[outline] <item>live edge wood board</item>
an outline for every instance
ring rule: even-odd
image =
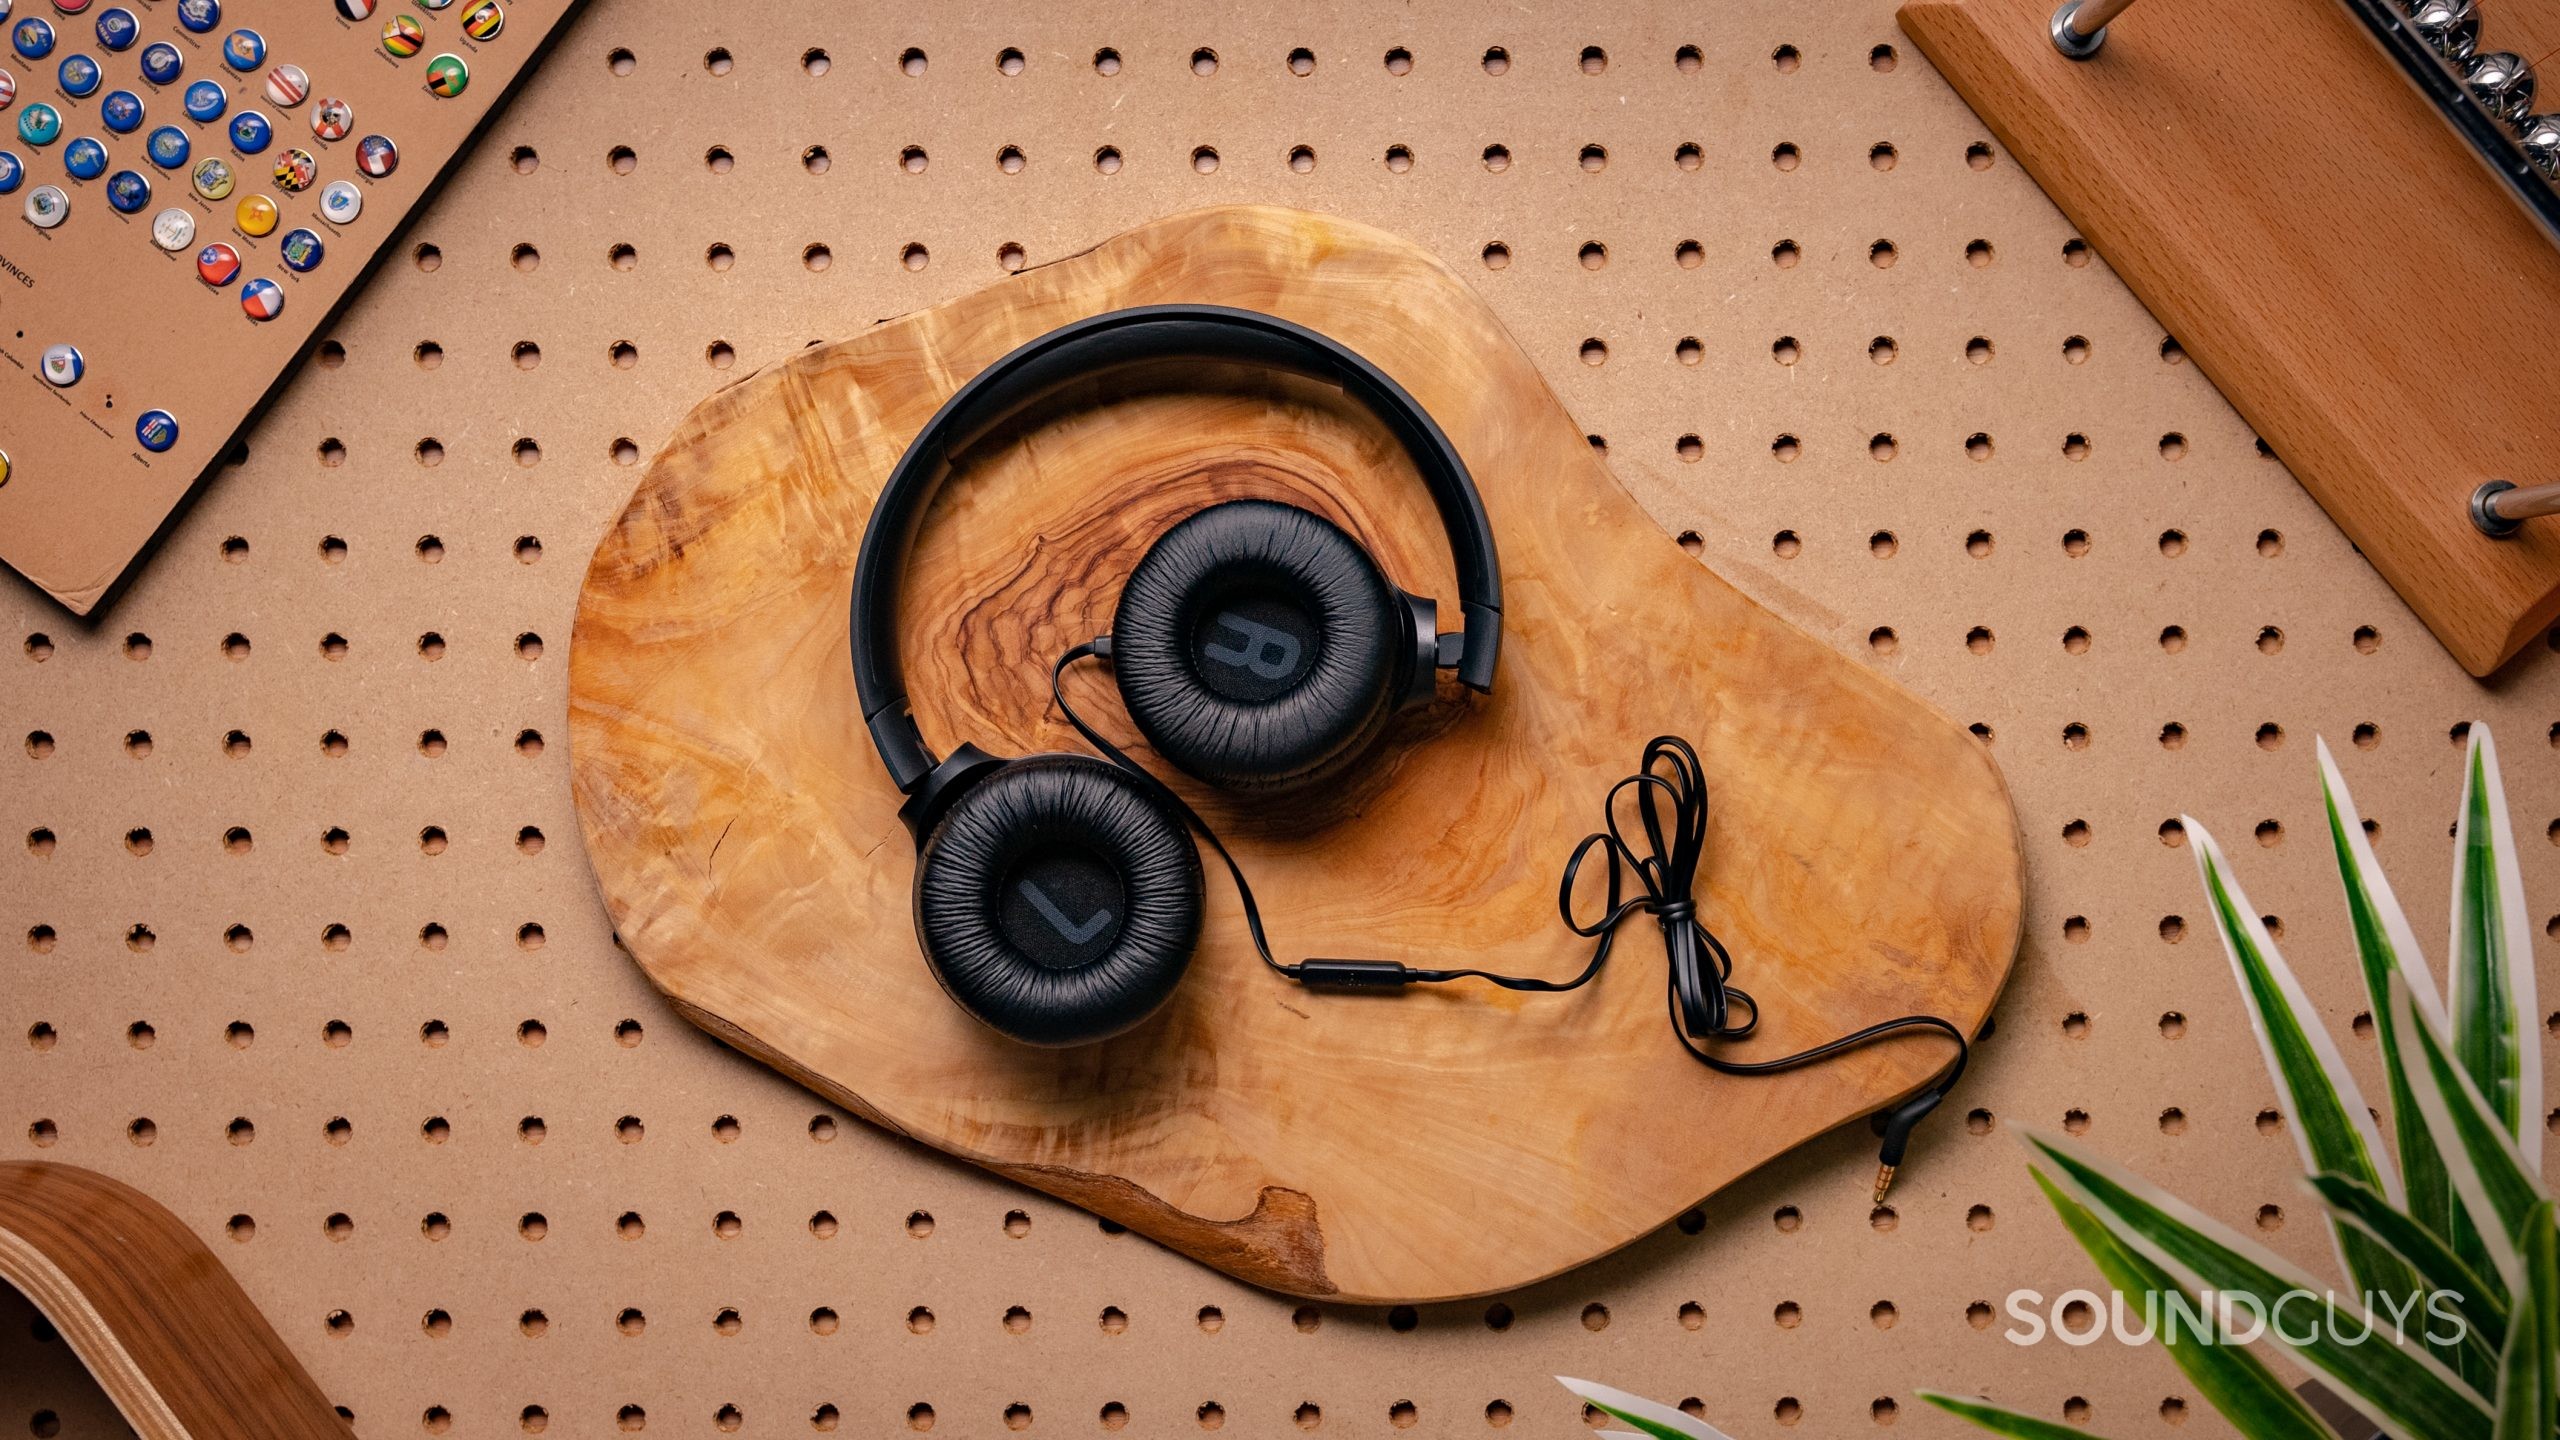
[[[1183,786],[1248,865],[1283,953],[1440,959],[1564,977],[1587,953],[1554,914],[1558,868],[1652,735],[1689,735],[1703,753],[1715,796],[1702,904],[1765,1010],[1761,1035],[1732,1053],[1767,1056],[1908,1011],[1978,1027],[2005,981],[2020,933],[2021,853],[2006,789],[1981,745],[1928,705],[1764,611],[1685,554],[1626,495],[1489,308],[1433,256],[1386,233],[1312,213],[1240,206],[1178,215],[957,301],[794,356],[704,400],[657,455],[591,562],[574,631],[570,704],[575,803],[618,934],[655,984],[694,1022],[874,1123],[1085,1207],[1242,1279],[1292,1294],[1367,1302],[1440,1300],[1515,1288],[1626,1245],[1775,1155],[1913,1090],[1946,1061],[1944,1040],[1903,1039],[1775,1081],[1720,1078],[1685,1055],[1670,1032],[1659,938],[1639,920],[1597,983],[1561,997],[1458,984],[1389,997],[1309,993],[1261,970],[1224,879],[1212,879],[1204,942],[1176,999],[1128,1036],[1069,1052],[1026,1049],[978,1027],[940,992],[911,931],[912,845],[855,710],[846,631],[852,563],[878,487],[903,447],[960,381],[1048,328],[1112,308],[1188,300],[1260,309],[1330,333],[1398,378],[1445,427],[1482,487],[1506,570],[1506,651],[1492,696],[1444,688],[1341,785],[1284,806]],[[1315,384],[1197,368],[996,436],[954,475],[920,536],[901,626],[916,713],[928,739],[1017,754],[1079,747],[1046,698],[1047,666],[1065,647],[1105,630],[1123,578],[1152,536],[1215,497],[1286,497],[1343,523],[1409,590],[1454,595],[1443,532],[1411,467],[1377,423]],[[1135,739],[1102,675],[1071,674],[1072,693],[1113,733]]]
[[[2454,656],[2474,676],[2488,676],[2560,616],[2560,525],[2538,519],[2507,540],[2484,537],[2468,520],[2467,499],[2485,479],[2529,485],[2560,479],[2560,411],[2534,341],[2560,330],[2560,247],[2555,249],[2335,0],[2236,5],[2215,0],[2147,0],[2114,23],[2101,53],[2082,63],[2063,58],[2047,36],[2053,0],[1915,0],[1897,12],[1903,28]],[[2487,48],[2541,56],[2560,44],[2560,7],[2487,5]]]

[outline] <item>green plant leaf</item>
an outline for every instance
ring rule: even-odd
[[[2407,984],[2395,977],[2388,1001],[2409,1043],[2402,1056],[2412,1094],[2439,1146],[2449,1158],[2448,1172],[2490,1261],[2512,1297],[2523,1297],[2518,1247],[2528,1215],[2543,1196],[2512,1137],[2503,1129],[2468,1074],[2455,1063],[2434,1026],[2416,1011]],[[2456,1235],[2457,1255],[2463,1237]]]
[[[2324,739],[2316,739],[2326,816],[2386,1070],[2399,1163],[2400,1187],[2373,1187],[2395,1208],[2405,1207],[2420,1225],[2449,1242],[2453,1237],[2454,1198],[2441,1155],[2411,1095],[2397,1060],[2403,1043],[2387,1002],[2390,976],[2405,976],[2420,1011],[2441,1021],[2443,1013],[2434,982],[2410,924],[2372,850],[2343,777]]]
[[[2378,1164],[2384,1152],[2379,1131],[2355,1081],[2307,995],[2231,872],[2218,844],[2198,821],[2182,816],[2224,947],[2233,967],[2270,1075],[2277,1081],[2306,1173],[2341,1173],[2374,1187],[2397,1205],[2403,1200],[2399,1174]],[[2331,1223],[2330,1230],[2347,1278],[2360,1290],[2396,1296],[2412,1293],[2416,1282],[2406,1266],[2366,1234]]]
[[[2501,1356],[2497,1387],[2498,1413],[2496,1440],[2550,1440],[2560,1413],[2560,1229],[2555,1228],[2554,1202],[2544,1199],[2527,1211],[2520,1257],[2526,1277]]]
[[[2327,1426],[2246,1347],[2224,1342],[2218,1325],[2213,1338],[2162,1336],[2163,1347],[2212,1408],[2251,1440],[2335,1440]],[[2158,1297],[2182,1290],[2169,1272],[2118,1241],[2095,1215],[2064,1193],[2041,1168],[2030,1166],[2031,1174],[2076,1240],[2087,1251],[2113,1289],[2124,1297]],[[2146,1324],[2156,1332],[2163,1323],[2146,1308]]]
[[[1916,1392],[1922,1401],[1967,1420],[1988,1432],[2018,1440],[2093,1440],[2088,1431],[1998,1407],[1979,1397],[1961,1397],[1925,1389]]]
[[[2482,1366],[2480,1374],[2494,1373],[2497,1352],[2507,1332],[2507,1296],[2503,1284],[2494,1278],[2484,1278],[2455,1254],[2444,1239],[2401,1211],[2394,1210],[2373,1189],[2342,1175],[2305,1176],[2305,1183],[2340,1221],[2365,1231],[2408,1263],[2427,1289],[2451,1293],[2473,1334],[2454,1345],[2431,1346],[2441,1359],[2460,1349],[2469,1349]]]
[[[2093,1211],[2120,1243],[2168,1271],[2190,1294],[2208,1289],[2243,1297],[2274,1312],[2266,1337],[2310,1368],[2397,1440],[2487,1440],[2492,1423],[2488,1403],[2441,1362],[2422,1350],[2391,1342],[2389,1321],[2355,1305],[2340,1305],[2317,1279],[2124,1169],[2076,1153],[2048,1137],[2029,1133],[2025,1142],[2056,1168],[2057,1182],[2075,1201]],[[2301,1302],[2274,1309],[2292,1292],[2304,1292],[2317,1304],[2313,1324],[2289,1317]],[[2362,1343],[2344,1343],[2340,1335],[2359,1334]]]
[[[2541,1131],[2530,1112],[2541,1094],[2539,1050],[2523,1033],[2538,1011],[2530,925],[2493,740],[2485,724],[2470,726],[2462,801],[2455,833],[2450,971],[2453,1052],[2507,1132],[2517,1140],[2528,1169],[2539,1173]]]
[[[1678,1410],[1613,1387],[1558,1375],[1557,1381],[1587,1403],[1656,1440],[1732,1440],[1725,1433]]]

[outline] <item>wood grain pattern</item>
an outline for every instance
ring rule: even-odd
[[[30,1298],[61,1333],[142,1440],[345,1440],[354,1433],[211,1252],[176,1216],[137,1190],[96,1172],[57,1163],[0,1163],[0,1279]]]
[[[846,635],[851,563],[878,484],[927,415],[969,374],[1054,325],[1119,306],[1194,300],[1262,309],[1330,333],[1394,374],[1442,423],[1477,475],[1504,554],[1508,626],[1497,693],[1472,700],[1449,686],[1319,804],[1282,810],[1185,787],[1242,854],[1287,954],[1451,956],[1514,971],[1569,975],[1585,952],[1553,915],[1556,871],[1649,736],[1678,731],[1698,742],[1716,792],[1703,906],[1766,1008],[1761,1036],[1736,1053],[1768,1055],[1914,1009],[1978,1025],[2004,982],[2019,938],[2020,851],[2005,788],[1981,746],[1931,708],[1767,613],[1682,553],[1615,484],[1539,375],[1468,288],[1429,254],[1379,231],[1309,213],[1239,206],[1175,216],[958,301],[801,354],[706,399],[656,457],[590,566],[571,651],[574,796],[607,903],[630,952],[691,1019],[876,1123],[1071,1200],[1240,1277],[1283,1291],[1364,1301],[1450,1298],[1516,1287],[1625,1245],[1772,1156],[1912,1089],[1944,1062],[1943,1041],[1898,1041],[1773,1084],[1712,1076],[1669,1034],[1659,942],[1635,933],[1597,983],[1565,998],[1456,986],[1391,997],[1306,993],[1259,969],[1230,891],[1213,882],[1205,941],[1177,998],[1134,1033],[1072,1052],[1027,1050],[976,1026],[943,996],[917,954],[909,917],[913,850],[855,712]],[[916,712],[928,739],[1018,753],[1075,746],[1044,698],[1048,662],[1106,626],[1121,580],[1154,534],[1214,496],[1289,497],[1345,524],[1408,589],[1450,596],[1450,563],[1425,490],[1380,426],[1320,386],[1207,371],[1043,417],[979,450],[949,484],[921,536],[902,619]],[[1131,733],[1101,677],[1072,675],[1077,695],[1115,733]]]
[[[2467,520],[2467,497],[2486,478],[2533,484],[2559,479],[2560,415],[2532,339],[2560,331],[2560,255],[2337,4],[2232,5],[2203,0],[2149,0],[2124,16],[2095,60],[2067,61],[2047,39],[2048,0],[1919,0],[1898,11],[1902,26],[2467,670],[2485,677],[2560,616],[2560,528],[2536,521],[2507,541],[2482,537]],[[2559,43],[2560,17],[2513,5],[2492,12],[2492,43],[2534,56]]]

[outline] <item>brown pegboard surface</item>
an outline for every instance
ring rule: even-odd
[[[1911,1398],[1918,1385],[1977,1391],[2112,1434],[2222,1433],[2159,1351],[2011,1347],[1967,1306],[2094,1279],[2032,1191],[2010,1129],[2066,1129],[2325,1267],[2220,950],[2198,923],[2192,857],[2160,832],[2183,809],[2217,829],[2343,1038],[2359,1003],[2317,810],[2312,735],[2335,744],[2422,938],[2441,949],[2460,721],[2498,727],[2532,900],[2560,910],[2560,851],[2538,837],[2560,808],[2560,677],[2542,646],[2486,687],[2467,680],[2150,320],[1892,26],[1887,3],[1548,20],[1454,5],[1245,19],[1206,5],[1083,18],[1049,6],[925,14],[597,0],[408,238],[434,258],[389,266],[258,430],[102,624],[77,624],[22,587],[7,591],[0,835],[0,1152],[86,1163],[142,1186],[199,1228],[364,1435],[693,1432],[1100,1430],[1475,1434],[1493,1416],[1550,1435],[1577,1423],[1555,1371],[1705,1405],[1736,1434],[1962,1433]],[[611,944],[568,810],[562,652],[586,555],[649,451],[705,389],[817,339],[952,297],[1156,216],[1229,199],[1308,205],[1403,231],[1468,270],[1642,503],[1744,589],[1990,732],[2030,841],[2028,941],[1959,1110],[1925,1132],[1886,1214],[1866,1202],[1873,1144],[1858,1128],[1814,1144],[1621,1255],[1488,1306],[1302,1310],[847,1119],[676,1020]],[[115,1434],[102,1400],[14,1297],[0,1296],[0,1433]]]

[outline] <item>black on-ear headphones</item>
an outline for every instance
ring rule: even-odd
[[[865,724],[893,781],[908,798],[899,812],[918,842],[914,921],[926,956],[947,993],[978,1019],[1019,1040],[1056,1047],[1098,1040],[1134,1027],[1168,997],[1187,966],[1201,926],[1203,878],[1186,805],[1095,736],[1118,763],[1071,753],[1001,759],[966,741],[938,758],[912,719],[897,650],[896,601],[917,528],[957,454],[1013,417],[1098,373],[1164,360],[1228,362],[1295,373],[1336,385],[1383,421],[1412,459],[1436,502],[1455,561],[1464,633],[1440,635],[1436,602],[1398,590],[1360,544],[1329,520],[1294,506],[1250,498],[1210,505],[1169,528],[1142,557],[1122,590],[1110,635],[1076,651],[1109,659],[1131,718],[1165,759],[1206,782],[1239,790],[1293,785],[1335,774],[1365,751],[1397,711],[1430,700],[1441,667],[1478,692],[1491,688],[1501,639],[1500,573],[1492,530],[1465,464],[1437,424],[1395,380],[1335,340],[1268,314],[1219,306],[1169,305],[1115,311],[1062,327],[1016,348],[963,385],[929,420],[887,478],[860,546],[851,605],[852,663]]]

